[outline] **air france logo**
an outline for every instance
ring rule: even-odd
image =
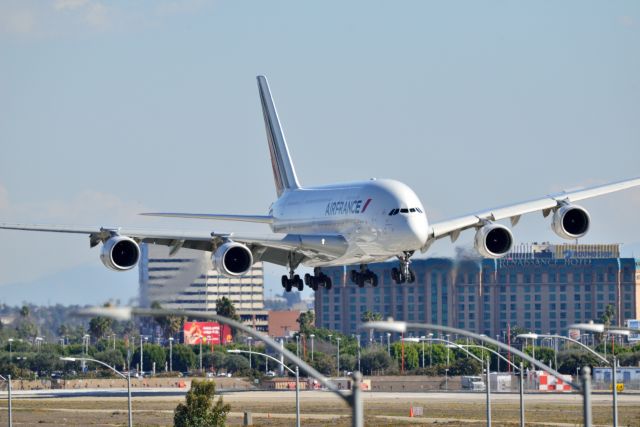
[[[367,208],[372,200],[371,197],[365,201],[361,200],[354,200],[334,201],[328,203],[325,212],[326,216],[342,215],[353,214],[359,214],[364,213]]]

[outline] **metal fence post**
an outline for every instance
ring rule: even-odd
[[[491,389],[490,380],[490,356],[488,356],[486,360],[486,411],[487,427],[491,427],[492,422],[491,417],[491,394],[490,387]]]
[[[12,392],[11,375],[7,375],[8,381],[8,427],[12,427]]]
[[[364,409],[362,399],[362,387],[361,389],[362,381],[362,374],[356,371],[353,375],[352,380],[352,392],[351,396],[352,414],[352,427],[364,427]]]
[[[299,397],[300,387],[299,372],[299,368],[296,364],[295,375],[296,373],[296,423],[296,427],[300,427],[300,421],[301,423],[300,416],[300,401]]]
[[[581,379],[583,395],[583,409],[584,427],[592,427],[592,419],[591,396],[591,369],[587,366],[583,366],[581,373]]]
[[[525,427],[525,419],[524,396],[524,375],[523,362],[521,361],[519,366],[520,368],[519,376],[520,392],[520,425],[521,427]]]
[[[615,354],[612,359],[612,383],[613,405],[613,426],[618,427],[618,413],[617,390],[617,359]]]

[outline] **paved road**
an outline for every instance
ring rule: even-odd
[[[422,400],[450,402],[484,402],[486,398],[485,393],[457,392],[366,392],[362,394],[364,400],[394,400],[403,401]],[[79,389],[57,390],[13,390],[12,395],[15,399],[25,398],[95,397],[125,397],[127,392],[126,388],[119,389]],[[269,400],[276,401],[286,396],[294,396],[294,391],[248,391],[226,390],[217,390],[223,395],[231,397],[236,401],[242,401]],[[526,393],[524,399],[528,402],[540,403],[561,401],[567,403],[582,402],[582,395],[575,393]],[[137,398],[142,397],[173,398],[185,396],[187,389],[165,388],[149,388],[143,390],[137,389],[132,391],[132,396]],[[332,400],[339,399],[333,393],[325,391],[301,391],[301,399],[324,400]],[[492,402],[518,402],[520,396],[516,393],[491,393]],[[621,403],[640,403],[640,393],[630,393],[626,392],[618,394],[618,398]],[[592,395],[593,402],[607,402],[611,400],[611,393],[597,393]],[[1,392],[0,399],[6,398],[6,392]]]

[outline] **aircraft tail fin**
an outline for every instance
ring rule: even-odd
[[[278,197],[286,190],[300,188],[293,163],[291,159],[285,138],[271,94],[267,80],[265,76],[259,75],[257,79],[259,90],[261,103],[269,147],[275,183]]]

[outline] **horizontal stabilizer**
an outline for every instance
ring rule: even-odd
[[[236,215],[220,214],[176,213],[143,213],[140,215],[148,216],[177,218],[198,219],[229,221],[234,221],[271,224],[273,221],[273,217],[266,215]]]

